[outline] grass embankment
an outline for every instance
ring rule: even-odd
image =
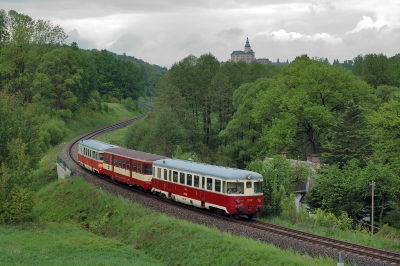
[[[175,219],[146,209],[121,197],[111,195],[79,178],[55,181],[36,193],[36,206],[34,212],[40,224],[47,228],[59,223],[64,224],[59,230],[59,240],[54,240],[59,248],[57,252],[59,257],[69,259],[76,251],[82,260],[75,260],[76,265],[87,265],[83,253],[88,252],[95,256],[103,250],[104,265],[129,265],[133,264],[115,261],[120,256],[134,260],[145,259],[144,253],[159,263],[167,265],[333,265],[335,261],[321,258],[315,259],[289,251],[282,251],[277,248],[263,243],[221,232],[214,228],[210,228]],[[54,250],[49,247],[54,242],[45,240],[36,250]],[[38,233],[34,227],[27,229],[27,239]],[[79,230],[65,224],[71,224],[87,230]],[[102,238],[110,243],[110,249],[108,244],[100,244]],[[47,263],[44,255],[37,261]],[[69,243],[64,248],[63,241]],[[138,256],[138,251],[142,251],[142,256]],[[67,240],[62,239],[69,235]],[[94,262],[92,265],[101,265]],[[72,234],[67,234],[70,229]]]

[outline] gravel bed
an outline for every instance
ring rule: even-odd
[[[87,181],[115,195],[120,195],[133,201],[145,207],[161,213],[171,215],[177,218],[189,221],[194,223],[217,228],[224,232],[228,232],[234,235],[242,236],[250,238],[274,245],[282,249],[292,249],[301,253],[310,255],[312,257],[329,257],[337,260],[339,250],[334,249],[306,242],[295,240],[291,238],[243,226],[236,223],[222,220],[192,211],[184,208],[180,208],[157,200],[142,196],[138,193],[134,193],[118,186],[116,186],[109,182],[104,181],[90,174],[74,164],[71,164],[73,176],[81,176]],[[342,259],[348,264],[352,264],[373,266],[392,265],[370,259],[349,254],[342,252]],[[68,151],[69,143],[61,150],[60,157],[66,160],[69,158]],[[77,144],[73,148],[74,157],[76,157],[77,151]]]

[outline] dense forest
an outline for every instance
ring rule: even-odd
[[[381,227],[384,222],[400,228],[400,54],[391,57],[381,54],[358,55],[353,59],[341,63],[336,59],[331,65],[327,59],[299,55],[292,63],[279,66],[258,63],[230,62],[221,63],[211,53],[198,56],[190,55],[173,65],[169,70],[126,55],[118,55],[105,50],[81,50],[77,43],[65,44],[66,35],[63,29],[49,21],[35,21],[27,15],[0,10],[0,18],[0,223],[19,221],[29,218],[32,172],[47,149],[63,141],[66,123],[78,109],[87,108],[100,113],[107,112],[107,102],[119,102],[132,109],[138,108],[138,99],[142,97],[153,100],[155,109],[144,119],[130,126],[126,139],[126,146],[133,149],[220,165],[253,169],[263,174],[267,215],[280,215],[285,197],[289,196],[298,182],[304,181],[312,172],[304,165],[292,166],[278,154],[286,152],[289,158],[305,161],[308,155],[319,154],[321,167],[313,176],[313,187],[305,198],[311,210],[321,209],[339,216],[344,213],[353,219],[360,219],[371,211],[371,189],[368,182],[375,181],[376,217]],[[267,156],[276,158],[266,164],[262,162]]]

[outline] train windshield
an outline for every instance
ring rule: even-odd
[[[228,182],[227,184],[228,194],[243,194],[244,192],[244,183],[242,182]]]
[[[263,193],[262,186],[262,182],[255,182],[254,185],[254,194],[258,194]]]

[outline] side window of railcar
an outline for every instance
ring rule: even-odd
[[[177,184],[178,180],[178,172],[174,171],[173,172],[173,182],[176,182]]]
[[[136,162],[132,162],[132,171],[135,172],[137,171],[137,166]]]
[[[192,175],[191,174],[187,174],[187,185],[192,186]]]
[[[117,158],[114,157],[114,166],[117,166]]]
[[[161,178],[161,168],[157,168],[157,178]]]
[[[125,160],[122,160],[122,168],[126,169],[125,168]]]
[[[101,153],[99,155],[99,160],[103,161],[104,157],[104,155],[105,154]]]
[[[139,162],[137,165],[137,172],[140,173],[141,173],[141,170],[142,166]]]
[[[105,155],[104,158],[104,162],[107,163],[108,163],[108,155]]]
[[[126,161],[126,169],[129,170],[130,168],[130,161]]]
[[[219,180],[215,180],[215,191],[217,192],[221,192],[221,181]]]
[[[195,187],[199,187],[200,179],[199,181],[199,176],[195,175],[194,176],[194,185]]]
[[[180,172],[180,184],[185,184],[185,173]]]
[[[212,190],[213,181],[212,178],[207,178],[207,190]]]
[[[164,180],[167,180],[167,169],[164,169]]]

